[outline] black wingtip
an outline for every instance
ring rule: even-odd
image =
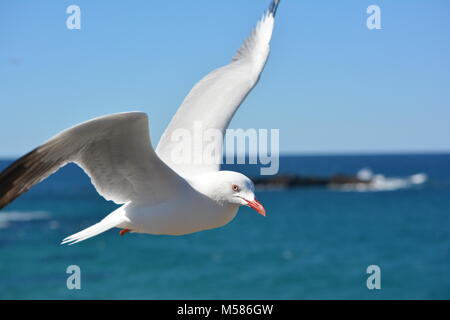
[[[26,192],[35,184],[39,181],[40,176],[34,177],[39,170],[48,169],[47,165],[41,161],[39,154],[39,147],[17,160],[4,170],[0,172],[0,210],[8,205],[21,195]]]
[[[269,12],[275,17],[276,15],[276,11],[277,13],[278,6],[281,0],[273,0],[271,4],[270,3]]]

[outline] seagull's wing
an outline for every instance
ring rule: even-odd
[[[149,204],[161,202],[176,193],[183,184],[184,180],[163,163],[153,150],[149,136],[148,119],[146,113],[130,112],[101,117],[81,124],[66,130],[60,133],[41,146],[24,156],[0,173],[0,209],[69,162],[73,162],[80,166],[90,177],[97,191],[105,198],[120,204],[135,200],[144,201]]]
[[[222,138],[234,114],[246,97],[257,83],[266,63],[270,50],[269,46],[274,26],[274,17],[280,0],[273,0],[269,9],[263,16],[250,36],[246,40],[233,59],[231,63],[212,72],[198,82],[185,99],[162,136],[156,151],[163,161],[180,174],[186,176],[211,171],[216,171],[220,169],[220,161],[222,157],[222,147],[223,139],[215,139],[217,131]],[[198,144],[198,134],[203,136]]]

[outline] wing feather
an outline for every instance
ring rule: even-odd
[[[148,119],[146,114],[138,112],[129,112],[101,117],[81,124],[66,130],[57,135],[41,146],[22,157],[0,173],[0,209],[4,207],[38,183],[68,163],[73,162],[80,166],[90,177],[92,182],[96,189],[105,199],[114,201],[119,204],[139,199],[144,200],[148,203],[155,203],[163,201],[175,193],[183,183],[182,179],[161,161],[152,148],[149,136]]]
[[[221,161],[223,139],[208,139],[207,131],[216,130],[223,136],[233,116],[239,107],[257,83],[266,63],[270,50],[269,46],[274,26],[274,17],[280,0],[273,0],[269,9],[259,22],[256,27],[235,55],[231,63],[212,72],[195,85],[185,99],[162,136],[156,151],[163,161],[182,176],[190,176],[210,171],[216,171],[220,169],[220,161],[217,161],[217,152]],[[181,131],[193,138],[199,131],[201,135],[201,143],[196,143],[195,138],[185,142],[178,135]],[[182,149],[190,156],[175,158],[172,151]],[[201,156],[196,160],[193,155]]]

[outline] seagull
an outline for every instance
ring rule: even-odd
[[[120,228],[119,234],[134,233],[165,235],[183,235],[224,226],[234,219],[240,206],[248,206],[265,217],[266,212],[262,204],[255,198],[253,182],[241,173],[229,171],[220,171],[220,164],[209,161],[197,163],[181,163],[175,160],[171,152],[183,142],[172,138],[179,129],[194,132],[196,122],[200,122],[203,130],[214,129],[224,133],[234,114],[249,93],[256,85],[268,59],[275,16],[280,0],[272,0],[269,8],[229,64],[210,73],[194,86],[177,111],[162,136],[155,151],[152,146],[149,134],[149,123],[147,114],[140,112],[129,112],[109,115],[93,119],[65,130],[16,161],[0,173],[0,210],[18,197],[68,163],[76,163],[89,176],[97,192],[107,200],[112,201],[121,206],[109,214],[101,221],[64,239],[61,244],[75,244],[114,228]],[[215,147],[222,151],[222,141],[214,141]]]

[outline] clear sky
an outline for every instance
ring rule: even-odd
[[[210,71],[228,62],[268,5],[270,0],[183,0],[145,1],[41,0],[37,1],[1,0],[0,5],[0,157],[18,156],[32,149],[63,129],[94,117],[117,112],[140,110],[150,114],[152,138],[154,145],[184,97],[195,83]],[[314,0],[282,0],[278,13],[270,58],[259,84],[244,103],[231,124],[233,128],[280,128],[281,152],[312,153],[438,151],[450,151],[450,2],[446,0],[346,0],[336,1]],[[81,30],[67,30],[66,25],[66,9],[71,3],[81,7]],[[382,30],[370,30],[366,27],[367,7],[373,4],[380,5]]]

